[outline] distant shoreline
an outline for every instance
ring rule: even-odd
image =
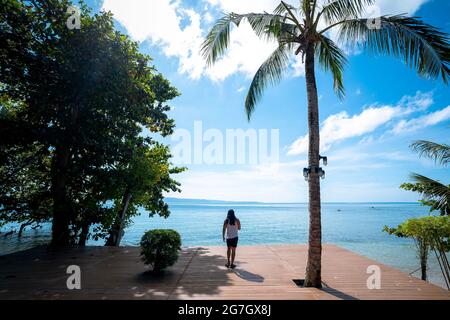
[[[247,201],[237,201],[219,200],[201,199],[183,198],[179,198],[167,197],[165,199],[168,204],[172,204],[183,203],[187,204],[192,203],[200,203],[205,204],[209,203],[220,204],[254,204],[277,205],[305,205],[309,202],[269,202]],[[417,201],[404,202],[402,201],[397,202],[387,201],[384,202],[380,201],[371,202],[369,201],[364,201],[362,202],[322,202],[322,204],[421,204]]]

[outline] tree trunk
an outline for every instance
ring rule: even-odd
[[[89,233],[89,229],[90,225],[88,224],[83,224],[82,228],[81,229],[80,235],[79,237],[78,246],[83,247],[85,247],[87,240],[88,235]]]
[[[427,266],[426,261],[425,263],[421,263],[421,280],[427,281]]]
[[[52,185],[51,189],[53,201],[53,211],[52,234],[52,246],[61,247],[66,247],[70,245],[69,221],[70,221],[70,209],[67,200],[66,192],[67,172],[66,174],[70,153],[66,147],[58,146],[55,150],[55,154],[52,166]]]
[[[421,279],[425,281],[427,281],[427,270],[428,250],[428,244],[423,240],[419,240],[419,250],[421,269]]]
[[[105,246],[119,246],[123,235],[123,228],[126,215],[132,196],[130,188],[127,187],[123,197],[122,203],[122,207],[114,224],[110,231],[110,235],[106,242]]]
[[[310,216],[309,227],[309,240],[308,257],[305,281],[304,287],[314,287],[319,288],[322,286],[321,279],[321,257],[322,251],[321,236],[321,209],[320,186],[320,178],[318,174],[315,170],[320,167],[320,143],[319,124],[318,97],[315,73],[315,66],[314,45],[307,45],[305,56],[305,69],[308,105],[309,146],[309,152],[308,156],[309,162],[309,166],[311,170],[309,177],[309,212]]]
[[[72,209],[67,197],[67,170],[69,166],[69,162],[71,155],[71,151],[68,142],[63,139],[55,145],[55,153],[52,164],[52,183],[51,190],[53,201],[53,211],[52,234],[52,238],[51,245],[57,247],[66,247],[71,244],[70,231],[69,232],[70,217]],[[77,102],[73,105],[70,116],[70,127],[65,133],[65,135],[70,136],[77,126],[79,116],[80,104],[77,98]]]
[[[32,224],[31,222],[26,222],[22,224],[21,225],[19,229],[18,236],[18,238],[21,238],[26,227]]]

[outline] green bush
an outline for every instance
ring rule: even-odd
[[[160,230],[151,230],[146,232],[143,236],[140,243],[141,249],[141,257],[145,264],[152,266],[154,272],[159,272],[172,265],[179,259],[179,252],[181,249],[181,238],[178,232],[171,230]]]

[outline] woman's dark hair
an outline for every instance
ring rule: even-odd
[[[227,216],[227,220],[228,224],[233,225],[235,225],[236,218],[234,210],[230,209],[228,212]]]

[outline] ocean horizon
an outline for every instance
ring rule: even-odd
[[[222,225],[228,209],[234,209],[242,224],[242,229],[239,235],[239,245],[298,244],[306,244],[308,239],[309,216],[307,203],[279,203],[245,202],[167,198],[171,211],[170,217],[166,219],[158,217],[149,218],[147,213],[142,209],[140,215],[135,217],[132,224],[126,229],[122,242],[123,246],[137,246],[144,232],[151,229],[173,229],[179,232],[184,247],[201,246],[224,246],[221,236]],[[429,209],[416,202],[340,202],[322,203],[322,223],[323,243],[332,243],[382,263],[419,277],[419,265],[414,242],[410,239],[401,239],[381,231],[385,225],[394,227],[410,218],[429,215]],[[21,251],[39,245],[48,243],[50,239],[50,225],[46,224],[40,230],[26,230],[21,240],[15,235],[0,238],[0,255]],[[430,252],[428,276],[431,283],[445,287],[445,283],[433,252]],[[104,244],[104,240],[89,239],[87,245],[100,246]],[[0,230],[4,232],[18,226],[10,225]]]

